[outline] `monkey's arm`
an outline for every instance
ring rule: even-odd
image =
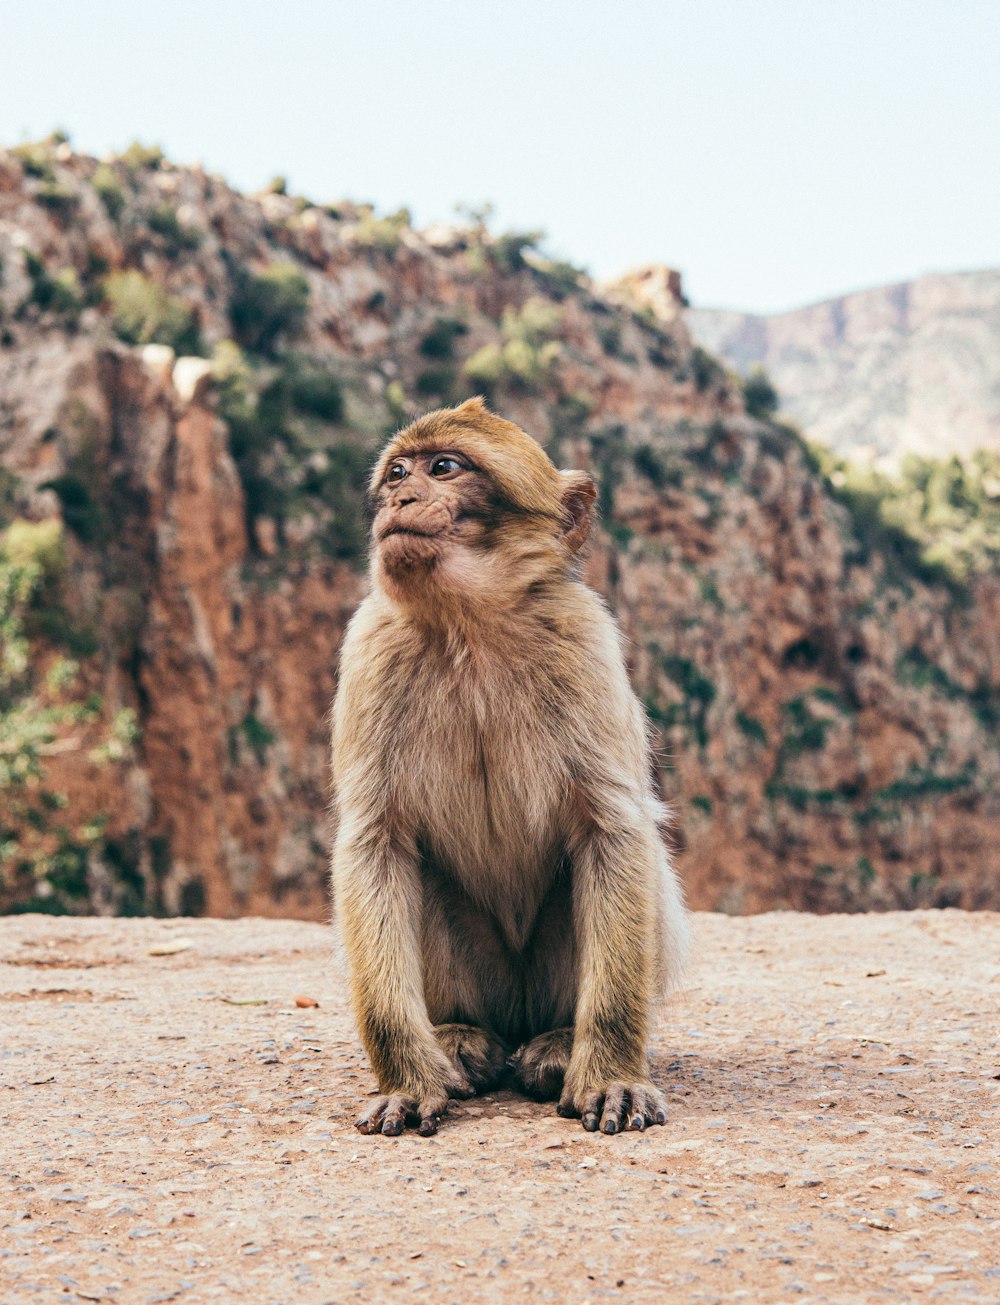
[[[665,1099],[649,1080],[646,1050],[654,1006],[663,984],[665,887],[673,880],[657,824],[659,809],[651,791],[645,717],[629,686],[617,633],[602,609],[592,615],[590,655],[578,662],[574,679],[576,710],[571,714],[569,763],[573,782],[572,816],[567,844],[573,867],[573,914],[579,964],[573,1049],[560,1104],[560,1112],[581,1115],[586,1129],[615,1130],[665,1121]],[[683,932],[683,911],[678,894],[670,932]]]
[[[573,912],[579,959],[579,981],[572,1052],[559,1112],[581,1116],[585,1129],[611,1131],[666,1121],[665,1099],[649,1080],[646,1048],[658,983],[657,888],[664,852],[650,809],[642,794],[619,788],[583,796],[578,828],[569,848],[573,866]]]
[[[349,963],[352,1002],[363,1041],[383,1093],[357,1123],[364,1132],[401,1133],[407,1118],[418,1118],[422,1134],[433,1133],[453,1087],[453,1068],[434,1037],[423,994],[419,939],[422,899],[416,847],[399,836],[393,836],[380,821],[362,819],[342,809],[333,858],[334,893],[338,920]]]
[[[335,914],[349,965],[352,1002],[359,1029],[382,1093],[357,1123],[366,1132],[401,1133],[407,1118],[419,1119],[421,1132],[432,1133],[445,1106],[455,1071],[434,1037],[424,998],[420,938],[423,906],[419,856],[413,831],[394,809],[390,743],[403,712],[403,702],[386,691],[394,679],[386,673],[386,663],[399,654],[380,634],[379,615],[368,600],[357,613],[349,628],[342,654],[340,682],[334,709],[333,754],[336,832],[332,862]],[[394,678],[406,685],[405,674]]]

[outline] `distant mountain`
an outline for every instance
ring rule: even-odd
[[[780,393],[783,412],[809,435],[844,455],[869,455],[891,465],[906,451],[940,457],[984,447],[1000,448],[1000,269],[925,276],[914,281],[851,294],[794,311],[768,316],[709,309],[690,310],[687,320],[695,338],[706,350],[720,355],[741,374],[763,365]]]

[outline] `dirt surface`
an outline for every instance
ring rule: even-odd
[[[407,1299],[450,1302],[515,1300],[850,1301],[936,1297],[946,1300],[1000,1300],[1000,916],[946,911],[874,916],[696,916],[697,955],[685,994],[675,1002],[653,1045],[654,1072],[672,1102],[669,1123],[644,1135],[590,1136],[552,1110],[505,1092],[453,1107],[437,1138],[363,1138],[351,1127],[355,1112],[374,1085],[349,1017],[326,929],[285,921],[107,920],[25,916],[0,920],[0,1301],[43,1300],[330,1302]],[[315,997],[319,1008],[297,1009],[296,995]],[[187,948],[157,957],[150,950],[187,942]]]

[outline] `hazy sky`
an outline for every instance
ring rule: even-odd
[[[419,224],[452,217],[455,203],[495,202],[498,228],[547,230],[550,250],[606,278],[639,263],[659,260],[681,269],[690,299],[700,305],[771,311],[922,273],[1000,265],[1000,0],[492,0],[422,0],[407,3],[384,0],[196,0],[8,0],[0,5],[0,143],[9,145],[65,127],[77,148],[100,154],[138,139],[159,144],[178,162],[199,160],[241,188],[257,189],[276,173],[287,175],[291,189],[319,201],[350,197],[390,210],[407,204]]]

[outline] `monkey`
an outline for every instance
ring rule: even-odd
[[[370,589],[345,631],[333,715],[333,895],[356,1021],[378,1083],[378,1096],[355,1123],[360,1132],[396,1136],[411,1124],[425,1137],[434,1134],[450,1100],[488,1091],[509,1068],[519,1088],[537,1100],[556,1099],[558,1113],[608,1134],[665,1123],[666,1099],[649,1075],[647,1044],[656,1006],[681,973],[687,930],[682,891],[660,832],[665,811],[654,795],[647,723],[628,680],[621,636],[602,599],[579,578],[579,556],[590,531],[597,486],[587,472],[558,470],[535,438],[476,399],[423,416],[391,439],[372,472]]]

